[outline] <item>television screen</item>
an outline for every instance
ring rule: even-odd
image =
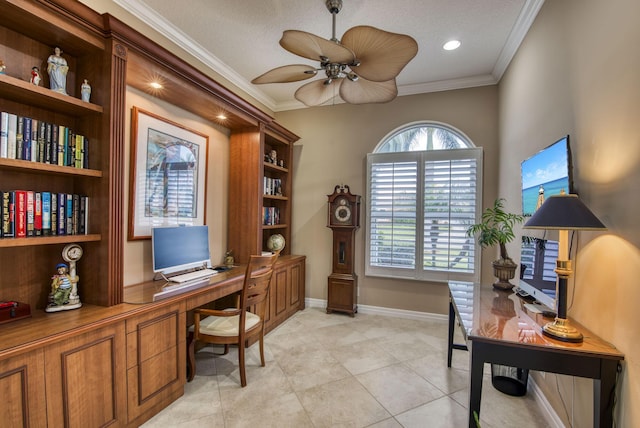
[[[562,193],[573,193],[572,166],[571,153],[569,143],[569,136],[566,136],[522,162],[521,166],[522,182],[522,198],[523,214],[530,217],[548,196]]]
[[[152,247],[153,269],[154,273],[161,272],[166,274],[197,267],[205,266],[210,267],[211,265],[210,258],[208,225],[198,226],[160,227],[152,228]]]
[[[522,239],[520,257],[520,275],[519,288],[523,291],[532,296],[539,302],[551,309],[555,309],[556,289],[556,281],[557,275],[555,271],[556,264],[556,260],[558,256],[558,242],[552,240],[529,237],[524,236]]]

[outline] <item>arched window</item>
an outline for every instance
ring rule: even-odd
[[[459,130],[444,124],[433,122],[420,122],[406,125],[388,134],[367,157],[367,241],[365,271],[367,275],[438,281],[454,279],[475,281],[479,280],[479,253],[474,238],[466,235],[467,226],[475,223],[481,209],[482,167],[482,149],[477,147]]]

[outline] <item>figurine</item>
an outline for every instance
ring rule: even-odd
[[[50,307],[60,307],[70,303],[70,297],[72,290],[79,279],[77,276],[73,277],[68,273],[68,267],[65,263],[61,263],[56,266],[57,272],[52,278],[50,299],[50,303],[47,309]]]
[[[0,74],[5,74],[6,66],[4,63],[4,61],[0,59]]]
[[[61,55],[62,51],[59,47],[55,47],[54,54],[50,55],[47,61],[48,65],[47,70],[50,80],[50,88],[55,91],[66,95],[66,77],[69,68],[65,59]]]
[[[76,262],[82,257],[83,251],[81,247],[77,244],[72,243],[65,246],[62,253],[63,259],[70,264],[60,263],[56,266],[57,273],[52,277],[51,290],[49,297],[49,303],[45,309],[46,312],[52,312],[63,311],[80,308],[82,304],[78,295],[78,286],[79,278],[76,272]]]
[[[41,77],[40,74],[39,69],[37,66],[33,66],[31,70],[31,75],[30,82],[38,87],[41,81]]]
[[[91,87],[89,84],[87,79],[84,79],[84,80],[81,86],[81,97],[82,101],[87,102],[91,101],[90,100],[91,91]]]
[[[276,150],[272,149],[269,154],[270,162],[274,164],[277,164],[277,154]]]
[[[235,261],[233,256],[232,251],[227,251],[225,254],[224,262],[225,266],[229,267],[233,267]]]

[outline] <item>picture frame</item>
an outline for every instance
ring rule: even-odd
[[[151,228],[184,225],[205,225],[208,146],[209,136],[162,117],[134,106],[132,110],[131,127],[131,150],[128,240],[151,239]]]

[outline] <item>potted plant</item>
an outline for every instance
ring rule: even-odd
[[[517,265],[509,256],[506,248],[506,244],[514,239],[515,235],[513,231],[513,227],[524,220],[524,216],[506,212],[504,209],[504,198],[499,198],[494,201],[493,207],[488,208],[482,213],[481,222],[470,226],[467,230],[467,236],[473,236],[477,235],[477,240],[481,247],[485,248],[490,246],[499,245],[500,251],[500,258],[493,262],[494,274],[499,280],[492,285],[496,288],[509,291],[514,285],[508,281],[514,278]]]

